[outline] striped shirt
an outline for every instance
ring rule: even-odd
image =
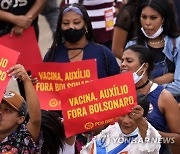
[[[107,42],[112,40],[114,25],[116,19],[115,4],[116,4],[121,3],[122,0],[117,0],[117,2],[115,3],[115,0],[82,0],[82,3],[83,5],[86,9],[90,17],[93,29],[94,34],[97,42],[100,43],[102,43]],[[78,3],[81,1],[77,0],[65,0],[66,5],[67,4]]]

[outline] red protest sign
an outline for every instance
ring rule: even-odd
[[[88,83],[84,85],[81,85],[77,87],[67,89],[60,91],[60,96],[62,103],[62,108],[64,120],[64,124],[66,133],[66,137],[68,137],[79,133],[88,131],[106,123],[112,122],[115,118],[131,111],[132,106],[136,105],[136,92],[133,78],[131,72],[121,74],[93,81]],[[77,127],[71,127],[75,125]]]
[[[17,51],[21,53],[20,55],[17,63],[22,64],[25,68],[26,70],[30,70],[30,64],[34,63],[38,63],[42,62],[42,59],[39,48],[35,34],[34,29],[35,28],[31,27],[29,28],[23,32],[24,33],[20,36],[13,35],[11,38],[9,33],[1,37],[0,38],[0,44],[1,44],[7,47]]]
[[[14,50],[8,48],[4,46],[0,45],[0,86],[1,84],[0,89],[0,99],[2,99],[4,93],[8,83],[10,79],[10,77],[8,77],[6,71],[7,73],[7,71],[11,66],[15,65],[20,54],[20,53]]]
[[[85,60],[77,62],[65,63],[56,63],[52,62],[52,63],[48,62],[44,63],[34,64],[31,67],[32,76],[34,77],[38,77],[38,82],[35,86],[36,91],[38,95],[41,105],[41,109],[50,110],[61,110],[61,102],[59,99],[59,91],[60,91],[64,89],[74,87],[88,82],[97,79],[97,68],[95,59],[91,59],[93,60]]]

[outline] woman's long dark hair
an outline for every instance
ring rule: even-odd
[[[41,154],[58,154],[61,148],[63,152],[65,136],[64,127],[60,120],[59,119],[59,114],[53,111],[48,111],[42,110],[41,113],[42,117],[41,128],[43,135],[44,140],[43,145],[41,149]]]
[[[62,38],[61,29],[63,15],[63,11],[67,8],[71,6],[73,6],[79,8],[82,14],[83,14],[83,18],[85,23],[87,27],[87,31],[86,36],[87,40],[91,42],[94,41],[95,41],[92,28],[91,21],[89,16],[86,10],[82,5],[75,3],[74,4],[70,4],[65,6],[60,12],[57,24],[57,26],[53,42],[50,49],[49,48],[48,54],[48,58],[47,56],[46,61],[53,61],[54,55],[55,49],[56,51],[57,46],[63,42]]]
[[[141,0],[137,9],[136,19],[137,23],[137,43],[140,44],[144,45],[145,43],[146,38],[142,32],[141,29],[142,26],[141,25],[140,19],[143,8],[148,6],[159,12],[163,19],[164,19],[163,26],[163,34],[168,36],[172,38],[175,38],[179,36],[180,34],[180,32],[177,25],[176,21],[176,17],[173,6],[172,2],[171,2],[168,0]]]

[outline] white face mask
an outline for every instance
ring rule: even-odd
[[[162,31],[163,33],[163,29],[162,24],[157,31],[151,36],[147,35],[146,32],[145,32],[143,27],[141,27],[141,30],[146,37],[152,39],[156,38],[161,35]]]
[[[133,73],[133,76],[135,84],[139,82],[142,78],[145,72],[146,71],[143,72],[141,76],[140,76],[136,73],[140,71],[139,70],[143,67],[145,63],[143,63],[137,71]]]
[[[136,128],[133,132],[129,134],[124,134],[122,131],[122,135],[125,137],[130,137],[134,136],[138,134],[138,128]]]

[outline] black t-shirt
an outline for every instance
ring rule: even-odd
[[[23,0],[19,1],[13,0],[0,0],[0,9],[4,11],[6,11],[12,13],[16,15],[25,15],[27,11],[28,12],[35,2],[37,0]],[[8,33],[11,29],[13,25],[13,24],[8,23],[3,21],[0,21],[0,30],[8,29],[7,30]],[[38,23],[37,25],[38,19],[37,17],[33,22],[32,24],[35,28],[35,31],[38,27]]]
[[[165,54],[162,52],[163,48],[153,48],[149,46],[147,47],[151,50],[154,63],[158,63],[164,61],[164,59],[166,63],[168,68],[168,72],[170,73],[174,73],[175,69],[175,65],[174,62],[170,61],[167,57],[165,59]]]
[[[122,7],[119,13],[118,13],[115,25],[116,26],[121,28],[128,32],[127,41],[127,42],[135,37],[135,28],[136,30],[135,21],[135,17],[137,5],[136,4],[133,4],[129,5]]]

